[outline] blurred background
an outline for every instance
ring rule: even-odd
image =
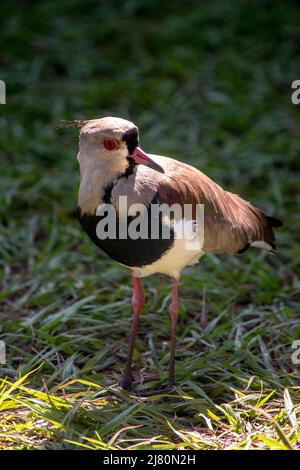
[[[135,0],[103,2],[67,0],[57,2],[43,1],[2,2],[0,78],[6,82],[7,103],[0,106],[0,257],[1,284],[0,305],[0,332],[7,345],[7,362],[1,373],[13,378],[43,362],[42,373],[50,388],[72,377],[91,377],[103,384],[116,382],[123,367],[131,314],[130,303],[131,292],[129,272],[110,260],[87,239],[75,217],[79,175],[76,158],[78,129],[59,129],[60,120],[97,118],[111,115],[131,119],[140,128],[142,149],[190,162],[228,190],[239,193],[269,214],[282,219],[285,225],[278,232],[278,255],[272,256],[253,250],[235,258],[208,256],[196,267],[188,270],[182,282],[182,305],[177,372],[180,384],[192,393],[197,390],[186,382],[202,383],[206,395],[227,401],[231,396],[229,385],[241,383],[256,374],[269,384],[295,384],[294,367],[290,358],[292,340],[300,338],[299,315],[300,230],[299,151],[300,106],[291,103],[291,83],[300,78],[300,11],[297,1],[173,1]],[[148,304],[137,346],[136,369],[143,371],[137,380],[157,381],[166,369],[170,326],[166,310],[169,293],[168,283],[156,278],[145,280]],[[38,387],[42,387],[40,372],[31,378]]]

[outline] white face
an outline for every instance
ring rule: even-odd
[[[128,157],[129,153],[128,147],[124,139],[124,133],[136,128],[133,123],[117,118],[104,118],[102,119],[90,121],[81,129],[79,143],[79,152],[77,157],[80,167],[81,179],[79,197],[79,205],[83,207],[89,211],[98,206],[102,191],[108,184],[116,179],[116,177],[125,172],[129,165]]]
[[[136,147],[137,146],[138,130],[132,122],[120,118],[110,117],[88,121],[81,129],[80,136],[78,160],[80,165],[81,170],[87,167],[101,168],[105,171],[119,173],[125,171],[129,163],[127,159],[129,152],[128,147],[124,138],[125,133],[135,132]]]
[[[101,168],[103,172],[108,172],[108,174],[121,172],[125,171],[128,165],[128,161],[127,159],[129,152],[125,141],[122,140],[122,136],[112,132],[104,131],[98,132],[80,135],[79,152],[77,158],[82,172],[83,171],[88,168],[92,169]]]
[[[131,171],[137,165],[144,165],[149,167],[153,170],[164,173],[163,168],[149,157],[138,145],[138,128],[131,122],[118,118],[109,117],[88,121],[82,128],[80,133],[79,152],[77,157],[80,167],[81,178],[79,196],[79,206],[83,212],[92,213],[99,205],[106,188],[115,181],[131,166]]]

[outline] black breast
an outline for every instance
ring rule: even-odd
[[[112,238],[100,239],[97,234],[97,226],[104,216],[90,215],[82,215],[79,208],[78,213],[79,221],[86,232],[94,243],[113,259],[129,267],[140,267],[152,264],[157,260],[161,258],[164,253],[170,249],[174,242],[174,232],[171,228],[170,235],[168,238],[163,237],[163,222],[161,216],[159,219],[159,228],[158,239],[151,239],[151,231],[150,204],[148,211],[148,238],[140,238],[133,240],[127,236],[126,239],[119,239],[119,223],[117,220],[116,235],[116,239]],[[128,218],[127,225],[129,225],[133,218]]]

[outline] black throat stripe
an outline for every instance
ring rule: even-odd
[[[111,195],[114,184],[121,178],[127,178],[132,175],[137,165],[134,161],[130,156],[138,145],[139,143],[139,131],[137,127],[134,127],[123,134],[122,140],[126,143],[128,150],[128,155],[127,159],[128,165],[125,171],[117,177],[114,181],[110,183],[105,187],[103,191],[102,198],[103,202],[107,203],[111,203]]]
[[[113,181],[106,186],[104,188],[102,195],[102,201],[108,204],[111,203],[111,196],[112,190],[117,181],[123,178],[127,178],[132,174],[133,174],[135,169],[137,165],[130,157],[127,157],[128,165],[125,171],[121,174]]]

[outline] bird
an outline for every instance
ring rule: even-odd
[[[140,316],[145,303],[145,297],[141,278],[156,274],[166,274],[173,282],[171,300],[168,310],[171,321],[171,335],[167,390],[175,390],[175,372],[176,332],[179,309],[179,283],[182,270],[187,266],[194,265],[207,253],[236,255],[242,253],[252,247],[260,248],[272,253],[276,250],[274,232],[273,228],[280,227],[283,223],[278,218],[266,215],[263,211],[238,195],[225,190],[198,169],[184,162],[167,157],[148,153],[141,149],[139,141],[140,133],[138,127],[132,122],[119,117],[105,117],[91,120],[72,121],[72,125],[79,127],[79,151],[77,157],[80,169],[80,183],[78,197],[78,216],[81,226],[93,242],[114,260],[131,269],[133,287],[132,304],[133,314],[127,359],[120,385],[125,390],[134,391],[134,380],[132,366],[133,354]],[[120,200],[125,197],[129,207],[142,206],[144,217],[143,221],[149,222],[147,237],[137,236],[129,237],[127,232],[121,236],[114,230],[99,238],[99,222],[104,221],[104,212],[99,212],[99,208],[109,206],[115,209],[115,224],[118,228],[123,220],[128,223],[136,220],[137,214],[131,215],[121,207]],[[151,210],[158,206],[171,207],[175,204],[178,208],[191,207],[189,217],[159,214],[152,218]],[[202,229],[198,224],[195,210],[198,206],[203,207]],[[159,236],[151,237],[150,229],[154,224],[153,220],[159,223]],[[162,236],[163,228],[169,228],[169,236]],[[201,231],[203,237],[197,237]],[[181,230],[188,227],[189,231]]]

